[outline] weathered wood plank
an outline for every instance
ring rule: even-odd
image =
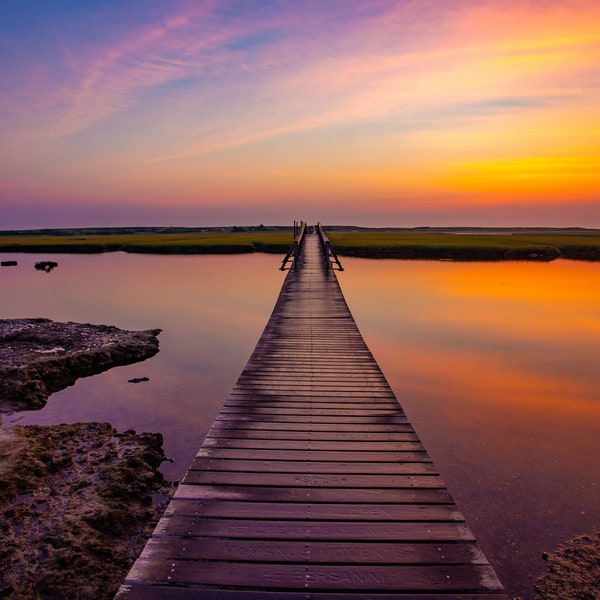
[[[352,520],[369,521],[424,521],[428,522],[443,521],[464,521],[464,518],[454,505],[378,504],[298,503],[282,503],[215,500],[203,502],[180,500],[171,502],[164,516],[180,516],[271,519],[284,520],[304,520],[308,519],[333,521],[337,520],[348,521]]]
[[[252,397],[259,401],[264,399],[271,401],[275,398],[279,398],[285,400],[290,397],[301,399],[307,399],[321,401],[327,401],[332,398],[338,398],[347,399],[354,402],[360,402],[367,403],[373,398],[393,400],[394,396],[390,393],[386,391],[379,392],[370,390],[366,392],[358,391],[353,392],[347,391],[343,392],[323,390],[289,391],[256,389],[251,392],[245,393],[232,394],[229,398],[243,400]]]
[[[323,441],[359,441],[389,442],[419,441],[417,436],[413,431],[401,432],[357,432],[321,431],[304,431],[249,429],[225,429],[218,427],[212,427],[206,438],[217,439],[223,438],[232,440],[237,439],[288,440]]]
[[[417,488],[442,489],[446,486],[439,476],[423,475],[389,475],[367,474],[317,474],[313,472],[308,474],[278,473],[269,472],[261,473],[222,471],[195,471],[189,470],[181,482],[185,484],[232,485],[242,487],[247,486],[331,488],[332,487],[382,489],[380,488],[407,489]]]
[[[264,414],[259,418],[263,422],[298,423],[360,424],[371,425],[380,424],[408,423],[408,419],[404,416],[398,415],[381,415],[375,414],[356,417],[357,416],[334,416],[312,415],[276,415]],[[216,421],[256,421],[256,417],[248,413],[221,413],[217,416]]]
[[[270,379],[276,376],[280,376],[282,381],[286,381],[292,377],[298,377],[300,381],[310,380],[314,380],[317,375],[319,381],[330,382],[340,378],[341,374],[346,381],[381,381],[382,373],[378,367],[374,366],[367,368],[363,367],[359,372],[354,369],[338,368],[332,363],[325,367],[305,366],[287,363],[283,366],[273,365],[261,365],[254,368],[250,365],[244,371],[243,379],[238,380],[240,385],[246,382],[260,381],[263,379]]]
[[[208,519],[172,516],[161,518],[154,532],[159,535],[194,537],[198,536],[224,538],[308,540],[339,541],[370,541],[457,542],[474,541],[474,537],[468,528],[463,523],[435,522],[382,522],[302,521],[280,520],[275,521],[255,519],[224,519],[212,518]]]
[[[265,502],[297,502],[332,503],[391,503],[446,504],[453,503],[453,499],[446,489],[437,489],[416,488],[408,489],[355,489],[345,488],[267,487],[246,487],[199,485],[180,484],[174,495],[174,499],[209,500],[217,499],[228,500],[239,500]]]
[[[239,561],[300,564],[304,562],[319,564],[361,564],[398,565],[421,564],[453,565],[458,564],[486,564],[485,558],[475,544],[469,543],[456,544],[452,543],[380,543],[293,541],[235,540],[207,538],[154,537],[148,544],[145,557],[151,559],[210,560],[230,560]]]
[[[295,473],[332,474],[388,474],[392,475],[423,474],[433,475],[438,473],[432,462],[387,462],[381,463],[365,462],[311,461],[313,462],[297,461],[216,459],[196,457],[189,470],[221,471],[254,472],[264,473],[273,472]]]
[[[315,371],[314,368],[303,370],[296,364],[291,372],[289,367],[284,368],[272,366],[264,366],[255,369],[249,368],[245,369],[243,374],[238,380],[236,386],[242,386],[248,384],[260,383],[264,381],[276,381],[280,383],[297,381],[299,384],[316,383],[326,385],[334,385],[340,378],[340,372],[344,374],[344,382],[349,384],[355,382],[360,382],[367,383],[372,382],[384,386],[387,384],[381,381],[382,374],[379,368],[375,368],[358,372],[354,370],[346,370],[334,369],[330,364],[330,368],[325,370]],[[315,381],[315,373],[318,373],[318,381]]]
[[[368,402],[361,398],[354,399],[328,398],[324,400],[319,399],[318,390],[315,390],[315,395],[310,398],[310,406],[314,409],[335,409],[341,406],[350,409],[369,410],[390,409],[395,410],[401,413],[397,404],[393,399],[381,398],[375,401],[371,399]],[[281,398],[274,398],[266,396],[255,398],[248,396],[244,398],[236,397],[229,400],[223,405],[224,408],[235,407],[247,407],[266,408],[270,407],[285,408],[296,408],[300,405],[305,407],[307,403],[305,398],[291,395]]]
[[[281,450],[277,451],[256,449],[221,448],[203,447],[198,452],[197,457],[264,460],[300,460],[309,462],[336,461],[346,462],[350,461],[371,463],[376,462],[426,462],[430,460],[426,452],[398,451],[381,451],[349,452],[341,451]]]
[[[362,432],[368,433],[387,432],[389,433],[414,431],[412,426],[405,418],[402,422],[398,422],[391,424],[380,423],[374,424],[366,424],[359,422],[358,424],[346,423],[325,424],[310,422],[288,422],[252,421],[247,419],[243,421],[229,420],[220,421],[216,420],[213,424],[211,431],[215,430],[264,431],[337,432]]]
[[[453,591],[481,593],[486,590],[502,591],[492,569],[486,565],[456,565],[451,569],[446,565],[415,565],[381,566],[350,565],[344,566],[315,565],[303,566],[253,563],[213,562],[208,563],[173,560],[166,561],[141,558],[128,576],[130,581],[148,582],[148,572],[154,581],[166,584],[174,580],[184,584],[192,584],[231,586],[245,586],[257,589],[326,590],[340,589],[358,591],[371,591],[375,590],[390,591],[401,589],[414,592]]]
[[[399,411],[392,409],[384,409],[368,408],[360,410],[356,409],[338,408],[323,409],[319,408],[305,407],[300,404],[292,408],[278,408],[274,406],[259,406],[251,407],[249,404],[241,406],[223,406],[220,412],[221,415],[235,414],[268,415],[276,416],[280,415],[319,416],[366,417],[370,419],[379,416],[394,416],[398,415]]]
[[[381,441],[347,441],[315,440],[311,439],[305,440],[258,439],[211,437],[205,439],[204,448],[233,448],[252,449],[289,450],[336,451],[399,451],[403,452],[408,451],[425,452],[424,446],[419,442],[411,441],[393,441],[389,440]]]
[[[249,590],[217,589],[191,586],[183,587],[175,587],[171,584],[163,585],[155,585],[137,584],[135,585],[123,585],[119,592],[118,597],[128,600],[358,600],[416,600],[413,593],[362,593],[358,596],[350,593],[314,592],[273,591],[265,590],[255,591]],[[418,600],[509,600],[506,595],[475,594],[459,593],[428,594],[419,594]]]

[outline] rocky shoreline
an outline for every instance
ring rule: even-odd
[[[544,554],[544,559],[548,562],[549,573],[541,577],[536,581],[535,588],[538,600],[594,600],[600,597],[600,530],[590,534],[578,536],[561,545],[553,552]]]
[[[0,420],[0,598],[24,600],[68,599],[97,600],[112,598],[153,528],[171,495],[171,485],[164,481],[158,467],[166,460],[161,433],[117,432],[109,423],[82,423],[47,426],[3,426]],[[158,330],[135,332],[102,325],[59,323],[44,319],[0,320],[0,413],[9,414],[20,410],[41,408],[50,394],[74,383],[76,379],[147,358],[158,352]]]
[[[163,481],[158,469],[164,458],[161,434],[118,433],[109,423],[78,423],[52,426],[17,426],[0,429],[0,597],[23,600],[48,598],[97,600],[112,598],[149,535],[163,507],[154,505],[153,498],[158,492],[167,501],[170,489]]]
[[[36,319],[0,319],[0,412],[8,414],[15,411],[40,409],[44,406],[50,394],[70,386],[79,378],[97,374],[113,367],[134,363],[151,357],[159,351],[158,329],[143,331],[125,331],[112,326],[83,324],[69,322],[63,323],[40,318]]]

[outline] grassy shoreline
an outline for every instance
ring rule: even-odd
[[[372,258],[471,260],[479,261],[524,260],[550,261],[560,257],[577,260],[600,261],[600,230],[584,229],[479,229],[463,228],[443,229],[427,228],[405,229],[382,229],[330,227],[328,233],[333,246],[339,255]],[[211,254],[265,252],[281,254],[288,251],[294,235],[291,227],[260,227],[183,228],[100,228],[0,231],[0,252],[46,253],[98,253],[122,251],[132,253],[171,254]]]
[[[90,230],[84,229],[11,232],[0,232],[0,252],[98,253],[122,251],[132,253],[171,254],[209,254],[267,252],[280,254],[287,252],[293,240],[292,228],[285,230],[248,229],[235,227],[224,231],[221,227],[217,230],[158,230],[147,228],[129,229]]]
[[[445,231],[434,231],[426,232],[414,230],[398,232],[329,232],[330,240],[337,253],[341,255],[371,258],[481,260],[488,261],[511,260],[529,260],[548,261],[560,258],[594,261],[600,261],[600,232],[589,230],[573,232],[566,232],[561,230],[540,232],[480,233],[459,234]]]

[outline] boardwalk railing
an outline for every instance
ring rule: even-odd
[[[316,226],[318,232],[322,248],[323,249],[325,265],[326,269],[333,268],[333,262],[337,263],[337,269],[342,271],[344,270],[334,250],[331,245],[330,241],[324,228],[320,222]]]
[[[294,241],[289,251],[284,258],[280,270],[286,270],[286,264],[292,257],[292,269],[295,270],[298,268],[298,263],[303,241],[307,231],[307,226],[306,222],[301,222],[300,225],[299,230],[294,239]]]

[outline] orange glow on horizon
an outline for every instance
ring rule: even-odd
[[[30,20],[44,17],[14,10],[13,27],[22,27],[10,40],[24,39],[5,64],[11,88],[2,101],[0,129],[7,151],[0,162],[0,204],[35,214],[36,205],[62,207],[57,213],[100,212],[107,206],[147,207],[147,216],[185,213],[222,223],[223,217],[256,213],[259,223],[291,218],[300,201],[310,212],[328,206],[331,215],[346,214],[342,221],[392,224],[498,224],[498,218],[526,225],[534,216],[552,214],[552,225],[600,226],[600,94],[597,82],[600,59],[600,5],[593,0],[471,3],[345,3],[334,1],[307,9],[293,3],[270,3],[258,15],[241,5],[221,12],[219,1],[176,10],[166,5],[161,15],[143,14],[139,21],[108,18],[121,7],[97,8],[114,27],[98,30],[91,39],[64,31],[64,39],[42,38],[44,52],[26,52],[25,40],[35,48]],[[89,27],[89,16],[84,9],[70,28]]]

